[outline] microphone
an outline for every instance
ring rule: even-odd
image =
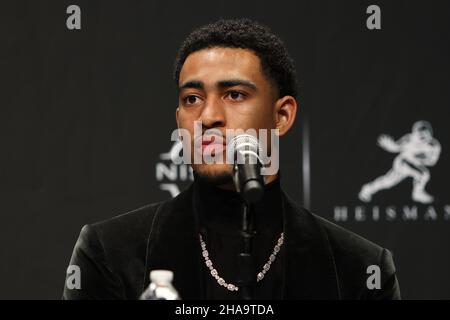
[[[248,134],[242,134],[236,136],[231,139],[227,146],[227,158],[229,163],[233,163],[233,178],[236,189],[248,203],[255,203],[261,200],[264,192],[264,181],[261,172],[262,164],[258,155],[262,153],[262,149],[256,137]]]

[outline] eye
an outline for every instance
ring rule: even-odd
[[[247,95],[241,92],[235,91],[230,91],[227,93],[227,97],[234,101],[242,101],[245,97]]]
[[[190,105],[194,104],[199,101],[198,100],[199,98],[197,96],[193,95],[189,95],[187,96],[182,99],[184,103],[185,104]]]

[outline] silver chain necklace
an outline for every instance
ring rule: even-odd
[[[209,268],[211,275],[215,278],[219,285],[223,286],[230,291],[237,291],[240,289],[236,285],[226,282],[223,278],[219,276],[218,271],[214,267],[212,262],[209,257],[209,253],[207,249],[206,250],[206,245],[202,237],[199,233],[200,242],[202,250],[202,254],[205,260],[205,265]],[[281,248],[284,242],[284,231],[278,240],[268,261],[264,265],[262,270],[257,275],[257,282],[261,281],[269,270],[272,264],[275,260],[277,255]]]

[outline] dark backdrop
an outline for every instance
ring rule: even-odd
[[[160,156],[171,149],[170,133],[175,127],[174,114],[177,100],[172,79],[172,65],[180,42],[194,28],[222,17],[250,17],[270,26],[285,42],[295,61],[302,84],[297,124],[281,144],[281,163],[283,185],[289,194],[316,213],[344,226],[394,251],[403,298],[450,298],[450,202],[447,184],[449,178],[449,146],[450,66],[450,5],[435,1],[272,1],[187,1],[29,1],[3,2],[1,13],[1,47],[0,186],[2,210],[0,232],[0,298],[60,299],[66,271],[73,246],[83,225],[111,217],[148,203],[170,198],[169,188],[184,188],[189,182],[177,167],[170,168],[170,162]],[[430,168],[431,178],[425,189],[436,198],[428,205],[414,202],[410,197],[412,181],[409,177],[396,186],[376,194],[370,203],[362,203],[358,198],[360,186],[388,171],[395,156],[376,146],[379,134],[390,134],[396,139],[411,131],[412,124],[419,120],[429,120],[443,149],[438,163]],[[67,30],[66,25],[66,7],[75,3],[81,7],[82,30]],[[368,30],[366,9],[371,3],[381,6],[381,30]],[[416,219],[405,219],[404,207],[416,211]],[[345,220],[335,213],[348,210]],[[373,210],[379,211],[379,219],[373,218]]]

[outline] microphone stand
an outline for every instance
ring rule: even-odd
[[[241,234],[243,247],[242,252],[238,254],[238,277],[237,282],[242,300],[251,300],[253,297],[253,291],[256,284],[256,270],[252,253],[252,241],[255,234],[253,216],[253,209],[251,204],[244,200],[242,207],[242,229],[240,233]]]
[[[235,163],[234,172],[236,189],[240,192],[243,199],[242,212],[242,228],[240,232],[242,239],[242,252],[238,254],[238,275],[237,282],[242,300],[251,300],[253,297],[253,293],[256,282],[256,270],[252,250],[253,238],[257,232],[254,229],[254,208],[253,204],[261,200],[262,196],[262,189],[263,181],[259,179],[255,179],[257,176],[255,172],[259,171],[259,167],[249,169],[254,171],[245,171],[246,167],[241,167],[241,170],[239,170],[239,165]],[[239,171],[242,174],[243,172],[247,173],[247,179],[242,179],[245,177],[240,177]],[[249,176],[251,179],[247,180]],[[254,188],[249,191],[249,189]]]
[[[264,190],[264,181],[261,175],[261,168],[262,164],[258,156],[258,152],[262,152],[256,137],[244,134],[235,137],[229,142],[230,147],[227,151],[227,158],[234,160],[233,173],[233,178],[235,185],[236,191],[238,191],[243,199],[242,212],[242,228],[240,232],[242,240],[242,251],[238,255],[238,271],[237,284],[239,289],[240,295],[243,300],[251,300],[254,295],[254,288],[257,282],[254,258],[252,255],[252,244],[255,233],[254,226],[254,204],[258,202],[262,199]]]

